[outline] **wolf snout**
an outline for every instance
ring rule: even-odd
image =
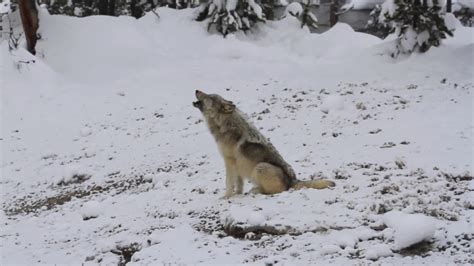
[[[200,100],[201,100],[202,97],[206,95],[207,94],[199,90],[196,90],[195,93],[197,99]]]

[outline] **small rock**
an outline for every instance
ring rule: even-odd
[[[392,142],[386,142],[379,148],[391,148],[395,146],[396,146],[396,144]]]

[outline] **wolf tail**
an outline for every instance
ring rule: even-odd
[[[329,180],[323,179],[318,179],[320,180],[302,181],[298,180],[292,184],[291,188],[298,190],[303,188],[322,189],[333,187],[336,185],[335,182]]]

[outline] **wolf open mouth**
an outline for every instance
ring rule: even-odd
[[[200,101],[195,101],[197,102],[193,102],[193,106],[197,108],[201,109],[202,105],[202,102]]]

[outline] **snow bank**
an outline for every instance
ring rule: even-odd
[[[137,70],[142,69],[150,65],[150,57],[145,55],[152,53],[155,48],[151,44],[149,39],[143,35],[136,19],[128,16],[113,17],[109,16],[92,16],[85,18],[55,15],[49,15],[45,9],[40,8],[40,32],[44,39],[37,44],[37,50],[54,70],[69,77],[74,73],[72,77],[89,77],[85,80],[92,80],[105,79],[112,80],[129,72],[128,66],[133,65]]]
[[[383,220],[386,225],[394,230],[394,244],[396,249],[401,249],[405,248],[422,241],[431,239],[434,235],[436,230],[436,224],[434,219],[430,217],[426,216],[422,214],[408,214],[398,211],[391,211],[383,215]]]
[[[453,3],[454,4],[456,3],[457,4],[464,8],[468,8],[472,10],[474,10],[474,1],[470,0],[454,0]]]
[[[307,28],[301,29],[299,19],[289,16],[279,21],[270,21],[260,24],[251,33],[230,35],[225,39],[220,36],[208,33],[206,24],[194,21],[195,9],[176,10],[165,8],[159,8],[160,20],[152,12],[137,20],[126,17],[97,16],[82,18],[46,15],[43,11],[41,16],[42,24],[41,33],[43,38],[38,44],[38,53],[44,55],[44,61],[54,70],[82,83],[107,83],[125,76],[151,69],[171,77],[178,61],[183,60],[198,67],[201,58],[223,59],[233,67],[244,68],[243,63],[258,61],[277,62],[300,60],[310,63],[316,60],[331,60],[327,66],[341,62],[343,68],[353,66],[352,61],[359,63],[363,60],[365,67],[344,70],[341,78],[349,79],[351,75],[358,76],[365,73],[372,75],[373,68],[383,72],[391,58],[381,57],[377,46],[384,42],[373,35],[356,32],[347,24],[339,23],[323,34],[310,34]],[[465,33],[455,38],[467,38]],[[170,51],[181,51],[171,55]],[[130,66],[135,70],[130,73]],[[453,57],[453,63],[458,59]]]

